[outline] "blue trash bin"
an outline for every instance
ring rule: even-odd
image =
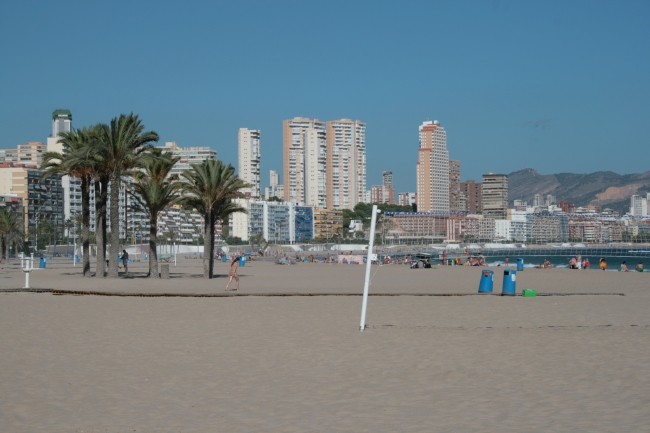
[[[245,266],[246,262],[246,258],[245,256],[241,256],[239,259],[239,265],[241,266]]]
[[[41,257],[40,259],[39,268],[46,268],[46,261],[45,257]]]
[[[481,272],[481,276],[479,288],[478,293],[492,293],[493,289],[493,270],[485,270]]]
[[[518,258],[517,261],[517,271],[523,271],[524,269],[524,259],[522,258]]]
[[[512,270],[505,270],[504,273],[502,293],[503,296],[514,296],[516,293],[516,272],[518,271]]]
[[[225,262],[227,261],[227,256],[224,254],[222,257],[222,261]]]

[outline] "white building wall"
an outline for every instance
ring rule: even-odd
[[[305,145],[304,160],[304,194],[305,192],[304,202],[308,205],[324,208],[326,207],[326,143],[325,134],[321,131],[313,128],[309,128],[304,131],[305,136],[304,141]]]
[[[248,188],[244,188],[242,192],[250,194],[251,197],[257,198],[261,197],[260,168],[260,146],[261,130],[250,130],[246,128],[240,128],[238,136],[238,176],[252,187]]]

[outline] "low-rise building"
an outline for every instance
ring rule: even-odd
[[[238,237],[247,242],[253,236],[260,234],[270,243],[286,244],[300,242],[307,242],[314,238],[314,207],[294,203],[258,201],[247,199],[235,199],[236,203],[247,211],[246,213],[235,213],[230,216],[229,223],[229,236]]]
[[[318,209],[314,211],[314,239],[324,239],[328,240],[331,239],[336,235],[341,236],[343,229],[343,214],[342,210],[332,210]]]

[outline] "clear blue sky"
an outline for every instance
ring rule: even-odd
[[[650,2],[646,1],[334,1],[65,1],[1,1],[0,5],[0,148],[30,141],[44,141],[51,130],[51,112],[58,107],[72,110],[74,127],[108,121],[120,113],[134,111],[165,141],[176,141],[182,146],[210,146],[218,150],[219,158],[236,166],[238,127],[262,129],[262,181],[268,185],[268,169],[282,171],[281,121],[298,115],[326,120],[346,117],[367,122],[368,185],[379,184],[382,170],[393,171],[397,191],[414,191],[419,125],[425,119],[438,119],[447,130],[450,157],[461,160],[462,180],[479,178],[484,172],[511,172],[529,165],[542,173],[612,171],[627,173],[650,170],[648,120],[650,113]]]

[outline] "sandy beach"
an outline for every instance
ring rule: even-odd
[[[373,267],[372,294],[403,295],[370,297],[366,332],[358,332],[364,266],[313,264],[281,266],[266,262],[250,262],[240,270],[242,295],[303,294],[324,296],[137,297],[54,295],[50,293],[0,293],[0,423],[3,432],[213,432],[217,431],[328,432],[568,432],[641,432],[650,430],[650,273],[527,269],[517,274],[517,291],[526,288],[560,296],[518,297],[476,296],[481,270],[462,266],[415,270],[395,265]],[[69,260],[53,259],[46,269],[32,272],[31,287],[43,289],[161,294],[196,294],[225,293],[227,265],[218,262],[215,272],[223,276],[205,282],[199,260],[180,260],[168,280],[145,279],[146,263],[133,263],[128,279],[82,278]],[[15,264],[0,266],[0,290],[21,288],[25,279]],[[495,271],[494,292],[500,294],[503,268],[490,268]],[[410,296],[432,294],[473,296]]]

